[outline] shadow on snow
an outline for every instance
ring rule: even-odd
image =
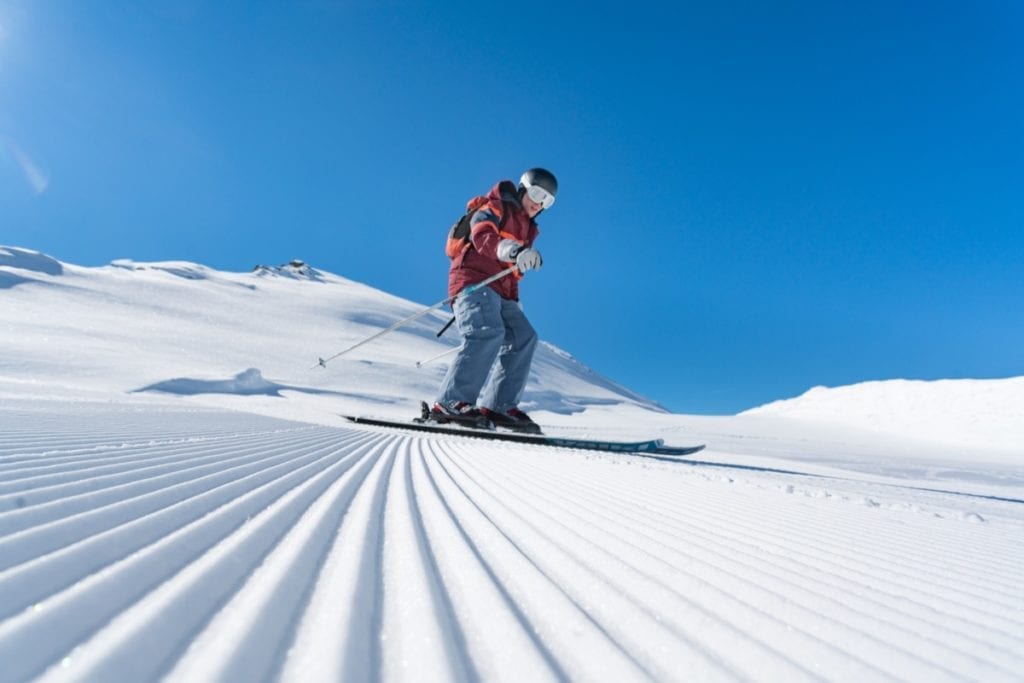
[[[257,368],[250,368],[229,379],[223,380],[207,380],[188,378],[178,378],[167,380],[133,390],[130,394],[154,391],[180,395],[219,394],[248,395],[261,395],[281,397],[281,391],[294,391],[310,394],[340,396],[383,403],[391,403],[391,399],[365,394],[334,391],[282,384],[265,379]]]

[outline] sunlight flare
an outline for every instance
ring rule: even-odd
[[[39,167],[19,146],[9,141],[8,145],[13,156],[33,191],[37,196],[42,194],[49,188],[49,178]]]

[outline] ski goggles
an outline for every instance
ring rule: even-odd
[[[555,196],[539,185],[532,185],[526,188],[526,194],[532,201],[538,204],[541,204],[543,209],[548,209],[555,203]]]

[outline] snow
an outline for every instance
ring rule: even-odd
[[[751,415],[774,415],[853,426],[890,436],[910,434],[937,444],[957,444],[965,447],[1003,450],[1011,457],[1020,455],[1024,441],[1024,376],[999,380],[951,380],[929,381],[896,380],[865,383],[837,388],[815,387],[798,398],[775,402],[746,412]]]
[[[608,438],[663,438],[670,444],[708,443],[708,450],[681,462],[353,426],[340,413],[406,418],[435,392],[450,356],[416,367],[457,343],[433,337],[446,318],[437,313],[321,367],[315,363],[423,307],[299,262],[230,274],[192,263],[120,261],[86,269],[22,247],[0,249],[0,681],[206,680],[1020,680],[1024,657],[1024,380],[892,381],[810,391],[736,416],[678,416],[576,362],[568,352],[543,343],[524,400],[534,417],[551,433]]]

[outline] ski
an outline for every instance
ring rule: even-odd
[[[442,425],[419,422],[409,422],[357,416],[341,415],[347,420],[356,424],[397,429],[405,429],[432,433],[547,446],[625,454],[670,457],[682,457],[704,450],[704,445],[681,447],[665,446],[663,439],[654,439],[631,442],[597,440],[550,436]]]

